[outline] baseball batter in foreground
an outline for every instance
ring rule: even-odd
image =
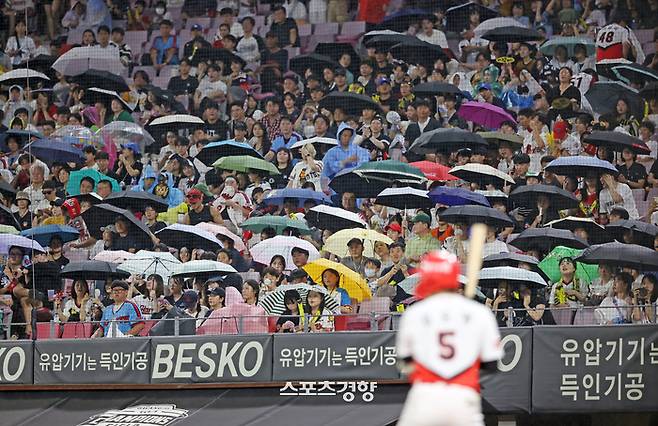
[[[503,355],[499,331],[494,316],[486,307],[459,294],[459,282],[460,264],[455,256],[445,251],[434,251],[425,256],[419,268],[420,277],[416,289],[416,296],[423,299],[413,305],[403,314],[397,337],[397,353],[402,371],[408,374],[412,384],[397,426],[475,426],[484,424],[481,408],[479,377],[481,369],[495,371],[497,362]]]

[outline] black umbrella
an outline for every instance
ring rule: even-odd
[[[368,48],[374,48],[380,51],[389,51],[392,47],[401,43],[409,42],[413,42],[417,40],[416,37],[406,34],[390,31],[374,31],[371,33],[367,33],[364,37],[364,45]]]
[[[310,68],[314,74],[321,75],[324,68],[327,67],[333,70],[339,65],[328,56],[321,55],[314,53],[309,53],[311,54],[300,55],[290,59],[289,66],[290,70],[301,76],[305,75],[306,70]]]
[[[416,39],[403,42],[392,47],[390,50],[391,55],[396,59],[403,61],[408,64],[418,64],[428,66],[433,65],[436,60],[441,59],[447,60],[448,59],[447,55],[440,46],[425,42],[419,39]]]
[[[342,170],[334,176],[329,185],[335,192],[340,193],[350,192],[355,194],[357,198],[374,198],[386,188],[407,186],[414,187],[418,189],[423,189],[424,184],[403,183],[380,176],[375,176],[364,174],[358,174],[354,172],[355,168]]]
[[[485,139],[476,133],[458,128],[441,128],[421,134],[413,143],[410,148],[412,152],[420,154],[426,154],[439,152],[449,154],[463,148],[486,148],[488,144]]]
[[[130,211],[105,203],[93,206],[81,214],[91,235],[97,239],[102,239],[102,234],[101,227],[114,224],[117,217],[123,217],[128,221],[129,235],[134,236],[137,238],[142,238],[147,241],[150,241],[150,232],[146,225],[139,220]]]
[[[360,116],[364,109],[372,109],[378,112],[381,112],[381,108],[372,98],[368,96],[350,92],[331,92],[320,100],[319,104],[321,109],[323,108],[333,112],[335,109],[340,108],[348,115]]]
[[[448,95],[463,96],[463,94],[460,89],[456,86],[452,84],[443,82],[434,81],[430,82],[422,83],[421,84],[414,86],[412,90],[415,95],[420,97]]]
[[[367,223],[362,219],[356,213],[350,212],[341,208],[322,205],[318,205],[309,209],[305,217],[309,225],[321,229],[327,229],[333,232],[344,229],[363,228],[367,228]]]
[[[612,237],[618,241],[623,242],[623,236],[625,233],[630,231],[632,234],[633,243],[639,245],[651,248],[654,248],[654,239],[658,233],[658,227],[648,223],[637,220],[619,220],[606,226],[606,231],[609,231]]]
[[[470,13],[474,10],[478,10],[480,17],[480,23],[495,17],[499,14],[494,10],[485,7],[474,2],[469,2],[464,4],[458,5],[447,9],[446,14],[446,30],[458,33],[468,27]]]
[[[617,101],[621,98],[625,99],[630,107],[631,115],[640,120],[644,115],[644,102],[638,92],[634,89],[618,81],[598,81],[592,85],[585,95],[587,99],[592,107],[594,112],[602,115],[607,114],[615,114],[616,110]]]
[[[80,194],[72,196],[67,197],[67,199],[75,198],[79,203],[88,202],[91,206],[96,205],[104,202],[102,198],[96,193],[95,192],[91,192],[91,193],[84,194]]]
[[[603,226],[598,224],[593,219],[570,216],[562,219],[557,219],[546,224],[546,227],[549,227],[557,229],[564,229],[573,232],[580,228],[584,229],[588,235],[588,241],[594,244],[599,244],[612,241],[612,236],[607,232]]]
[[[15,188],[9,183],[4,180],[5,179],[0,179],[0,194],[1,194],[6,198],[12,198],[15,196],[16,192]]]
[[[104,202],[123,209],[128,209],[135,212],[139,211],[142,212],[149,206],[154,208],[158,212],[163,212],[167,211],[169,207],[167,202],[163,198],[147,192],[141,191],[122,191],[110,194],[109,196],[105,198]]]
[[[574,261],[590,264],[606,264],[613,267],[626,267],[644,271],[653,271],[658,270],[658,251],[634,244],[625,244],[618,242],[611,242],[603,244],[590,246],[579,256]]]
[[[197,66],[201,62],[213,62],[220,61],[224,63],[226,70],[232,61],[237,61],[241,63],[243,68],[247,64],[240,56],[236,55],[227,49],[219,48],[201,48],[196,50],[191,59],[192,65]]]
[[[628,84],[635,83],[639,83],[639,84],[651,82],[658,82],[658,72],[651,68],[634,63],[630,63],[626,64],[623,64],[612,67],[613,73],[622,81]]]
[[[85,90],[82,100],[85,104],[90,105],[97,103],[102,103],[108,106],[110,105],[112,100],[116,100],[120,102],[128,112],[132,112],[132,108],[117,92],[100,88],[95,87]]]
[[[491,226],[498,227],[508,227],[514,225],[513,221],[505,214],[493,208],[477,205],[462,205],[450,207],[444,210],[440,215],[441,220],[454,224],[459,223],[465,223],[469,225],[477,223],[484,223]]]
[[[20,225],[10,209],[0,203],[0,225],[7,225],[12,226],[19,230],[21,229]]]
[[[553,185],[535,184],[537,185],[528,185],[520,186],[510,193],[510,199],[519,205],[526,207],[535,208],[537,205],[537,198],[541,195],[548,197],[552,206],[558,210],[562,210],[572,208],[577,206],[579,202],[577,198],[571,193],[563,189]]]
[[[649,82],[645,87],[641,89],[639,93],[641,97],[647,100],[656,99],[658,99],[658,82]]]
[[[499,27],[486,31],[481,38],[494,42],[517,43],[529,41],[540,40],[542,37],[536,30],[523,27],[511,26],[506,26],[502,27]]]
[[[50,80],[48,76],[31,68],[18,68],[10,71],[7,71],[0,75],[0,85],[10,87],[8,86],[18,85],[25,88],[29,84],[31,88],[35,88],[42,82],[46,85]]]
[[[386,17],[378,26],[379,29],[385,29],[402,32],[406,31],[410,26],[418,24],[423,18],[427,18],[435,22],[436,20],[436,16],[422,9],[403,9]]]
[[[537,249],[542,252],[547,253],[557,246],[563,246],[578,249],[582,249],[590,246],[587,242],[566,230],[545,227],[543,228],[529,228],[520,233],[517,237],[508,243],[521,250],[526,251]]]
[[[350,55],[351,59],[351,67],[356,68],[360,62],[360,58],[354,49],[351,43],[337,43],[319,43],[315,49],[315,53],[329,58],[337,62],[342,55],[346,54]]]
[[[157,232],[156,235],[163,243],[170,247],[179,248],[185,247],[192,248],[199,248],[207,251],[211,251],[215,252],[223,247],[222,243],[211,233],[203,229],[194,226],[175,223]]]
[[[119,93],[129,91],[130,89],[124,79],[124,78],[119,75],[114,74],[104,70],[89,69],[80,75],[73,77],[73,81],[85,88],[90,88],[95,87]]]
[[[129,273],[117,270],[117,264],[103,261],[90,260],[86,261],[76,262],[71,262],[62,269],[60,275],[61,278],[76,280],[76,279],[93,280],[99,280],[127,278],[131,275]]]
[[[594,131],[589,135],[585,136],[584,141],[589,144],[599,146],[605,146],[612,150],[612,151],[621,152],[625,149],[629,149],[636,154],[650,154],[651,150],[644,142],[637,138],[626,133],[617,131]]]
[[[17,65],[12,66],[14,69],[21,68],[28,68],[48,74],[54,70],[50,69],[57,59],[57,57],[50,55],[41,54],[33,58],[29,59],[29,61],[24,61]]]
[[[408,187],[403,187],[399,188],[388,188],[379,193],[376,199],[375,204],[396,208],[402,210],[410,208],[433,208],[436,204],[427,194],[427,190],[421,190]]]

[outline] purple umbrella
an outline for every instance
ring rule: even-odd
[[[481,125],[489,129],[499,129],[501,124],[504,122],[509,121],[516,124],[515,119],[507,112],[503,109],[499,107],[485,102],[468,101],[463,103],[459,109],[458,114],[461,118]]]
[[[0,254],[7,255],[11,247],[19,247],[28,250],[32,250],[39,251],[45,254],[46,250],[36,241],[22,236],[16,235],[2,234],[0,237]]]
[[[448,206],[469,205],[473,204],[480,205],[487,207],[491,207],[487,199],[483,195],[460,188],[444,187],[436,187],[429,192],[428,195],[430,199],[437,203]]]

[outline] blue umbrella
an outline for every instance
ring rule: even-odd
[[[223,157],[244,155],[262,159],[263,157],[247,143],[243,143],[232,140],[225,140],[227,141],[214,142],[207,145],[197,154],[196,158],[209,167],[218,159]]]
[[[285,189],[272,190],[268,193],[263,200],[264,203],[270,205],[282,205],[286,199],[293,199],[298,200],[298,207],[302,208],[307,200],[312,200],[319,204],[324,204],[331,205],[332,203],[329,197],[321,192],[315,191],[308,189],[293,189],[287,188]]]
[[[52,163],[57,161],[66,163],[71,162],[78,163],[84,158],[81,150],[72,146],[68,143],[57,139],[39,139],[26,146],[24,150],[29,151],[36,157],[45,162],[50,166]]]
[[[606,173],[616,176],[620,173],[615,166],[609,162],[595,157],[581,156],[572,156],[568,157],[560,157],[548,163],[544,170],[558,175],[575,176],[585,176],[588,172],[593,172],[599,175]]]
[[[444,187],[436,187],[427,194],[435,202],[447,206],[472,205],[481,205],[486,207],[490,207],[490,204],[484,195],[460,188]]]
[[[25,130],[16,130],[10,129],[0,135],[0,151],[7,152],[8,148],[6,144],[6,139],[11,136],[17,137],[21,146],[27,142],[32,138],[40,139],[44,137],[40,132]]]
[[[65,225],[44,225],[46,226],[41,226],[22,231],[21,235],[27,238],[33,239],[44,247],[49,245],[51,238],[58,235],[64,243],[76,240],[79,236],[79,230],[73,227]]]

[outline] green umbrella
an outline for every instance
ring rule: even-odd
[[[539,264],[540,269],[550,278],[551,282],[556,282],[560,279],[559,260],[565,257],[570,257],[574,259],[584,251],[562,246],[556,246]],[[599,277],[597,265],[590,265],[580,262],[576,262],[576,277],[580,279],[581,282],[590,283],[595,279]]]
[[[286,216],[262,216],[251,218],[243,222],[240,226],[241,228],[255,232],[262,232],[263,229],[270,227],[274,229],[280,236],[285,228],[293,228],[298,230],[302,234],[310,234],[312,233],[305,220],[294,219]]]
[[[113,192],[118,192],[122,190],[119,184],[115,179],[101,173],[94,169],[85,169],[83,170],[75,171],[71,173],[66,189],[68,194],[71,196],[80,195],[80,184],[83,178],[88,177],[94,180],[95,184],[93,190],[95,193],[98,182],[105,180],[109,181],[111,183]]]
[[[539,50],[545,55],[552,56],[555,54],[555,49],[561,45],[567,49],[569,58],[570,57],[574,56],[574,49],[576,45],[581,44],[585,46],[587,50],[587,55],[593,55],[595,51],[595,45],[592,39],[581,37],[553,37],[541,45]]]
[[[242,156],[233,156],[223,157],[219,159],[212,164],[215,168],[240,172],[246,172],[249,170],[256,170],[268,172],[271,175],[276,175],[280,174],[276,167],[273,164],[262,159],[244,155]]]
[[[19,232],[15,227],[8,225],[0,225],[0,234],[6,234],[17,235],[20,233]]]
[[[421,170],[406,163],[394,160],[386,160],[382,161],[373,161],[364,163],[353,170],[356,175],[368,178],[377,178],[395,181],[418,183],[426,181],[426,177]]]

